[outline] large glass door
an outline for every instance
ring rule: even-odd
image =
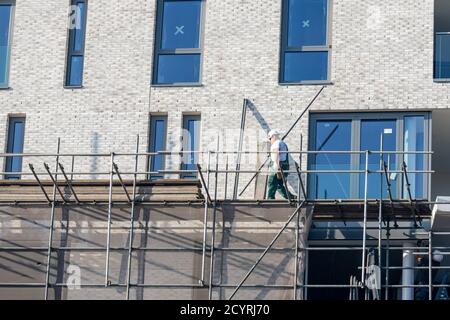
[[[429,168],[430,163],[428,155],[423,152],[429,150],[429,114],[417,112],[398,113],[355,113],[311,114],[310,123],[309,150],[313,151],[308,158],[308,167],[311,172],[308,175],[308,198],[313,199],[328,199],[332,200],[347,199],[363,199],[365,195],[365,174],[357,171],[365,170],[365,151],[370,151],[368,158],[368,199],[388,199],[387,179],[390,183],[393,199],[409,199],[409,192],[413,199],[427,199],[429,179],[428,175],[422,171]],[[387,176],[381,171],[385,162],[389,171]],[[403,163],[407,166],[406,174],[402,173]],[[408,193],[406,178],[408,178],[410,188]],[[385,152],[381,156],[380,151]]]
[[[411,196],[415,199],[424,199],[428,197],[425,192],[427,180],[427,174],[416,171],[424,171],[428,162],[428,156],[419,152],[425,151],[426,141],[426,126],[425,117],[419,115],[417,116],[404,116],[404,144],[403,148],[405,152],[412,152],[405,155],[403,159],[406,165],[408,173],[408,178],[410,185]],[[404,179],[403,198],[409,198],[408,191],[406,187],[406,179]]]
[[[397,119],[370,119],[370,120],[360,120],[360,151],[397,151]],[[381,193],[384,199],[388,196],[387,184],[383,175],[379,173],[368,173],[368,198],[373,199],[379,199]],[[368,169],[373,172],[382,170],[384,161],[390,170],[396,170],[397,156],[394,154],[385,154],[371,153],[368,157]],[[365,192],[365,174],[361,172],[359,182],[359,198],[364,198]],[[397,189],[396,185],[397,177],[396,173],[389,176],[391,184],[391,189],[394,199],[397,194]],[[366,160],[366,154],[360,154],[360,170],[365,170]]]
[[[323,120],[316,122],[314,145],[314,150],[318,152],[310,155],[310,160],[311,165],[309,169],[317,171],[328,170],[338,171],[341,170],[347,171],[351,169],[351,154],[339,153],[334,153],[335,151],[352,151],[352,122],[348,120]],[[350,173],[345,173],[331,172],[329,173],[314,173],[309,175],[309,194],[321,199],[345,199],[350,197]]]

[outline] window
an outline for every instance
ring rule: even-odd
[[[437,80],[450,80],[450,2],[447,0],[435,0],[434,17],[435,45],[434,78]]]
[[[197,179],[197,169],[196,165],[198,164],[199,154],[196,152],[199,151],[200,141],[200,116],[196,115],[190,115],[188,116],[184,116],[183,121],[183,133],[182,137],[183,141],[183,151],[186,151],[183,154],[182,166],[182,170],[188,170],[196,172],[185,173],[181,174],[182,178],[189,179]]]
[[[23,153],[24,140],[24,136],[25,118],[19,117],[11,117],[9,119],[7,148],[6,153],[19,154]],[[9,172],[14,173],[22,171],[22,156],[14,156],[12,157],[7,157],[6,160],[5,172]],[[20,175],[16,174],[7,174],[4,179],[20,179]]]
[[[155,48],[154,61],[153,84],[170,85],[199,84],[201,73],[202,30],[203,0],[158,0],[158,7],[157,30]]]
[[[351,142],[351,121],[347,120],[328,120],[324,121],[318,120],[316,123],[315,142],[314,140],[315,151],[350,151],[352,147]],[[346,173],[341,174],[337,173],[333,175],[323,173],[319,173],[314,176],[315,180],[314,187],[314,194],[319,198],[330,199],[349,198],[350,182],[350,175]],[[351,158],[350,154],[343,154],[323,153],[314,156],[312,170],[350,170],[351,166]]]
[[[344,151],[385,151],[382,159],[379,153],[370,153],[368,159],[368,169],[371,171],[368,176],[368,199],[388,199],[388,192],[385,176],[380,174],[382,160],[387,165],[390,171],[401,171],[403,162],[407,165],[408,178],[411,185],[411,191],[413,199],[426,199],[428,188],[428,175],[417,171],[422,171],[429,167],[429,157],[421,152],[428,151],[429,127],[428,121],[429,117],[428,113],[390,113],[344,114],[311,114],[311,121],[310,150],[321,152],[316,154],[310,154],[308,164],[310,170],[319,171],[323,170],[336,172],[316,172],[308,175],[308,192],[310,197],[314,199],[364,199],[365,174],[356,172],[351,174],[349,170],[365,170],[365,154],[351,154]],[[405,176],[400,172],[389,174],[393,199],[408,199]],[[393,151],[418,152],[409,154],[394,154]]]
[[[329,22],[330,0],[283,0],[282,34],[281,41],[281,51],[280,83],[317,83],[329,81],[329,64],[330,56],[329,33]]]
[[[15,1],[8,1],[0,0],[0,88],[8,88],[9,68],[10,54],[11,44],[12,26],[13,12]]]
[[[166,150],[167,122],[167,116],[151,116],[150,123],[150,137],[149,152],[158,152]],[[157,155],[155,156],[151,156],[149,162],[149,171],[154,172],[165,169],[165,155]],[[150,177],[151,180],[161,179],[165,176],[158,174],[152,174]]]
[[[83,78],[84,55],[87,11],[87,0],[73,0],[71,10],[69,22],[68,47],[66,74],[65,83],[66,87],[81,87]]]

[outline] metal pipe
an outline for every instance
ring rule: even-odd
[[[50,205],[51,201],[41,182],[36,173],[32,164],[29,164],[29,167],[33,174],[40,187],[40,188],[47,200]]]
[[[364,286],[365,286],[366,269],[365,267],[366,263],[366,240],[367,216],[368,202],[367,204],[368,196],[368,177],[369,169],[368,171],[369,159],[369,153],[370,152],[366,151],[365,156],[365,174],[364,195],[364,205],[363,236],[363,240],[362,261],[362,268],[361,281]]]
[[[197,170],[199,174],[201,182],[205,191],[207,195],[207,199],[211,204],[212,202],[212,200],[209,191],[208,187],[205,182],[204,177],[203,175],[201,166],[198,163],[197,166]]]
[[[67,183],[67,184],[71,191],[73,196],[74,196],[76,203],[79,204],[80,202],[80,201],[72,185],[71,180],[69,180],[64,170],[63,164],[59,163],[59,167]]]
[[[168,283],[166,284],[162,283],[160,284],[131,284],[131,287],[163,288],[204,288],[206,286],[194,284]],[[355,284],[351,285],[347,284],[316,284],[306,285],[298,284],[299,287],[304,288],[357,288],[361,286],[360,284]],[[261,288],[284,289],[292,289],[291,285],[256,284],[255,284],[243,284],[241,288]],[[0,287],[44,287],[45,283],[0,283]],[[411,285],[407,286],[397,285],[389,285],[390,288],[401,288],[405,287],[410,288],[425,288],[429,285]],[[96,284],[82,283],[79,287],[94,288],[103,288],[105,284]],[[234,284],[213,284],[213,287],[222,288],[233,288],[237,286]],[[56,283],[51,285],[53,287],[67,287],[71,284],[63,283]],[[117,283],[113,283],[108,287],[126,287],[126,284]],[[435,285],[436,288],[448,288],[450,285]]]
[[[129,175],[139,174],[143,175],[158,174],[171,174],[190,173],[194,173],[198,170],[158,170],[156,171],[130,171],[122,172],[122,174]],[[350,173],[355,174],[360,173],[364,173],[364,170],[301,170],[300,172],[304,174],[313,173],[323,173],[327,174],[340,173]],[[87,175],[96,176],[107,175],[109,176],[110,172],[66,172],[66,174]],[[32,176],[34,173],[26,172],[0,172],[0,175],[9,174],[13,174],[27,176]],[[409,173],[422,174],[426,174],[437,173],[433,170],[410,170]],[[219,173],[236,173],[236,170],[218,170]],[[239,173],[255,173],[257,170],[240,170]],[[399,170],[390,170],[389,173],[403,173],[403,171]],[[297,172],[293,170],[285,170],[284,172],[289,174]],[[369,170],[369,173],[380,173],[380,170]],[[269,171],[259,171],[260,174],[267,174],[272,173]],[[37,175],[43,175],[49,173],[45,171],[46,172],[36,172]],[[443,204],[450,204],[450,202],[438,202],[436,203]],[[437,202],[431,201],[427,203],[433,204]],[[216,170],[210,170],[210,173],[214,173]],[[50,172],[51,174],[55,174],[57,172]]]
[[[389,292],[388,288],[389,282],[389,269],[386,269],[389,267],[389,263],[390,245],[390,228],[389,230],[390,225],[390,221],[388,219],[387,223],[386,238],[386,247],[385,252],[386,250],[385,259],[386,270],[385,275],[385,286],[386,284],[385,293],[385,300],[388,300],[389,298]]]
[[[50,276],[51,260],[52,249],[53,237],[54,226],[55,214],[55,207],[57,187],[56,182],[59,176],[55,175],[55,181],[53,186],[52,205],[51,207],[50,226],[48,242],[47,260],[46,271],[45,281],[44,300],[48,300]],[[59,154],[60,148],[60,137],[57,140],[57,154]],[[56,156],[56,171],[58,171],[59,157],[60,156]]]
[[[211,166],[210,168],[211,162],[211,151],[208,151],[208,156],[207,173],[207,185],[206,183],[208,190],[210,186],[210,180]]]
[[[110,172],[109,191],[108,206],[107,229],[107,240],[105,270],[105,287],[108,287],[109,283],[109,264],[110,250],[111,226],[112,204],[112,190],[113,186],[114,164],[114,155],[113,151],[110,155]]]
[[[127,271],[127,281],[126,296],[126,300],[129,300],[130,294],[131,271],[132,251],[133,247],[134,229],[134,219],[135,207],[136,193],[137,177],[137,173],[133,177],[133,183],[132,200],[131,204],[130,225],[129,246],[128,250]],[[136,140],[136,153],[139,153],[139,149],[140,137],[138,133]],[[135,171],[139,170],[138,169],[138,155],[135,156]],[[119,171],[116,169],[117,173]]]
[[[305,200],[307,200],[307,195],[305,187],[302,179],[301,174],[299,170],[299,165],[296,163],[295,165],[297,173],[299,180],[299,196],[300,194],[300,189],[302,193]]]
[[[75,156],[72,156],[71,159],[71,173],[72,171],[71,177],[71,181],[73,180],[73,176],[75,161]]]
[[[280,165],[280,169],[283,185],[286,191],[287,199],[289,204],[292,204],[292,200],[291,197],[290,192],[287,185],[286,178],[285,178],[283,169],[281,167]]]
[[[226,160],[225,174],[224,191],[224,198],[226,201],[227,197],[228,181],[228,177],[229,163],[229,159],[227,155]]]
[[[299,248],[300,218],[300,214],[298,211],[296,218],[295,242],[294,255],[294,260],[295,258],[294,265],[294,286],[293,291],[294,289],[293,299],[297,301],[297,297],[298,285],[297,286],[298,279],[298,275],[299,269],[298,271],[299,266],[298,264],[299,254]],[[300,203],[298,203],[298,208],[300,207]]]
[[[121,175],[119,171],[119,169],[116,163],[113,163],[113,167],[120,183],[127,197],[129,203],[133,202],[132,201],[132,200],[126,187],[123,182]],[[137,169],[134,170],[137,171]],[[136,176],[136,174],[133,175]]]
[[[380,172],[380,197],[379,206],[378,227],[378,266],[381,267],[382,265],[382,227],[383,213],[382,209],[383,203],[383,173]],[[379,167],[381,172],[383,169],[383,153],[384,135],[385,134],[381,133],[380,138],[380,152],[381,150],[380,156]],[[382,298],[382,294],[381,289],[379,295],[380,301]]]
[[[208,201],[205,201],[204,214],[204,219],[203,224],[204,226],[202,244],[202,253],[201,272],[201,276],[200,283],[204,284],[205,276],[206,255],[206,251],[207,231],[207,225],[208,219],[207,221],[208,207]]]
[[[298,288],[297,284],[298,280],[298,272],[299,246],[300,218],[300,214],[297,214],[296,225],[295,241],[294,260],[295,258],[294,265],[294,275],[293,300],[297,300],[297,294]],[[301,176],[298,177],[298,182],[297,189],[298,199],[300,199],[301,180]],[[301,133],[300,138],[300,150],[304,149],[303,148],[303,137]],[[295,163],[296,169],[298,172],[298,165],[299,164]],[[299,163],[301,163],[301,155],[299,155]],[[300,204],[298,201],[297,203],[298,207]]]
[[[414,226],[417,227],[416,210],[415,209],[414,205],[414,201],[412,197],[412,193],[411,192],[409,179],[407,170],[407,166],[405,161],[403,161],[402,165],[402,169],[405,180],[405,185],[406,183],[408,197],[410,204],[410,208],[414,223]],[[417,215],[417,216],[419,219],[420,221],[420,215]]]
[[[51,180],[56,188],[56,189],[60,195],[63,202],[65,202],[65,198],[64,195],[60,189],[55,178],[53,176],[50,171],[49,165],[46,163],[44,163],[44,166],[47,171],[47,172],[49,175]]]
[[[304,299],[305,300],[309,299],[308,298],[308,292],[309,274],[309,251],[306,251],[305,254],[305,270],[303,283]]]
[[[429,300],[433,300],[433,294],[432,296],[433,290],[433,286],[432,267],[432,231],[429,231],[428,242],[428,279],[429,277],[428,292]]]
[[[209,285],[208,296],[209,300],[212,300],[212,289],[213,289],[212,285],[214,274],[214,254],[215,244],[216,222],[217,201],[218,181],[218,174],[217,170],[219,165],[219,161],[218,152],[216,155],[216,167],[215,180],[214,203],[213,207],[212,226],[211,244],[210,251],[210,264]],[[219,135],[217,138],[217,152],[219,149]]]
[[[233,199],[237,199],[238,190],[239,182],[239,174],[241,162],[241,158],[243,145],[245,126],[248,101],[247,99],[244,99],[243,104],[241,117],[240,134],[238,146],[238,150],[236,162],[236,171],[234,184],[233,195]]]
[[[405,249],[403,251],[403,258],[402,267],[403,265],[402,274],[402,300],[414,300],[414,290],[412,289],[414,284],[414,255],[412,251],[413,250]],[[404,246],[408,246],[408,243],[405,243]]]
[[[169,155],[176,155],[188,153],[189,154],[205,154],[209,151],[198,151],[194,150],[186,151],[180,150],[182,151],[169,151],[147,152],[142,152],[138,154],[134,153],[115,153],[116,157],[129,156],[137,156],[135,155],[144,156]],[[366,151],[324,151],[304,150],[302,151],[280,151],[280,153],[299,154],[364,154]],[[11,157],[55,157],[59,155],[53,153],[0,153],[0,158]],[[60,153],[59,157],[109,157],[111,153]],[[387,151],[383,151],[384,154],[403,155],[433,155],[434,151]],[[242,151],[241,154],[250,154],[267,153],[263,151]],[[221,151],[220,154],[237,154],[237,151]],[[372,154],[379,154],[380,152],[376,150],[368,150]],[[16,172],[6,172],[8,173],[12,173],[16,174]]]

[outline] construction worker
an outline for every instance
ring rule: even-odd
[[[415,283],[417,285],[428,286],[429,284],[429,269],[429,260],[427,255],[418,255],[417,259],[418,261],[418,266],[422,268],[418,270],[416,277],[417,277]],[[439,269],[437,269],[441,264],[444,257],[439,250],[434,250],[432,257],[432,264],[431,262],[432,269],[431,280],[433,285],[437,283],[437,276]],[[415,289],[415,300],[428,300],[428,294],[429,292],[428,287],[420,287]],[[439,288],[433,288],[432,295],[433,299],[434,299]]]
[[[275,196],[277,189],[283,197],[287,199],[289,190],[286,190],[283,180],[283,177],[280,168],[284,171],[289,171],[289,158],[287,152],[288,148],[285,142],[280,139],[280,133],[276,130],[271,130],[268,134],[268,138],[271,143],[269,168],[271,173],[269,174],[268,185],[268,199],[275,199]],[[290,193],[289,193],[291,200],[296,197]],[[286,181],[287,177],[287,173],[284,173],[284,180]]]

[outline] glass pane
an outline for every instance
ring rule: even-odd
[[[200,119],[197,117],[190,117],[185,119],[185,130],[183,139],[184,143],[184,151],[199,151],[200,129]],[[184,156],[184,161],[183,170],[197,170],[196,165],[198,163],[199,155],[194,152],[192,153],[186,153]],[[198,176],[194,173],[188,173],[183,175],[184,178],[195,178]]]
[[[201,14],[201,1],[165,1],[163,11],[163,22],[161,47],[164,49],[187,48],[199,48],[199,38]]]
[[[81,86],[82,84],[83,63],[84,58],[82,57],[84,56],[72,56],[71,59],[69,70],[69,79],[68,85],[71,86]]]
[[[75,29],[73,29],[74,34],[73,39],[74,39],[73,50],[76,51],[80,51],[84,48],[83,47],[85,28],[85,7],[86,9],[85,4],[85,3],[81,2],[77,3],[77,5],[78,9],[76,13],[80,15],[77,18],[77,24]]]
[[[11,5],[0,5],[0,85],[6,85],[7,77],[8,63],[9,31],[11,11]]]
[[[450,34],[436,34],[435,53],[435,78],[440,79],[450,79]]]
[[[165,151],[166,145],[166,120],[163,118],[157,118],[152,121],[152,132],[151,130],[152,135],[151,152],[156,152]],[[164,168],[165,159],[164,155],[157,155],[152,157],[151,166],[151,171],[163,170]],[[164,176],[160,175],[156,178],[161,178]],[[157,177],[152,177],[155,178]]]
[[[424,147],[425,145],[425,120],[423,116],[408,116],[404,118],[404,152],[410,151],[412,152],[419,151],[425,151]],[[408,176],[411,192],[413,199],[421,199],[425,198],[424,189],[424,183],[425,173],[409,173]],[[424,170],[425,156],[424,154],[405,154],[405,162],[407,166],[407,171],[419,171]],[[409,198],[406,187],[406,180],[405,182],[403,198],[407,199]]]
[[[327,35],[327,0],[289,0],[288,33],[288,46],[292,47],[322,45],[326,45],[327,43],[326,39]]]
[[[293,82],[313,80],[327,80],[328,56],[328,52],[285,52],[284,71],[284,82]]]
[[[200,68],[200,54],[184,54],[182,55],[160,55],[158,61],[158,68],[157,83],[160,84],[189,83],[195,83],[199,82]]]
[[[381,139],[383,139],[383,151],[396,151],[396,139],[397,135],[396,126],[396,120],[381,120],[361,120],[360,137],[360,151],[381,151]],[[388,195],[385,175],[378,173],[370,173],[368,183],[368,198],[375,199],[380,199],[381,187],[382,185],[383,198],[387,198]],[[381,158],[380,154],[369,154],[369,170],[381,170]],[[389,158],[389,170],[397,170],[396,165],[396,155],[383,155],[383,159],[387,164]],[[396,190],[396,183],[398,180],[399,174],[390,174],[391,188],[394,199],[397,193]],[[359,188],[359,195],[362,200],[364,198],[365,180],[365,175],[360,173]],[[360,170],[365,170],[365,156],[364,154],[360,156]]]
[[[337,121],[332,120],[328,121],[317,121],[316,126],[315,151],[351,151],[351,121],[347,120],[341,120]],[[310,182],[309,194],[314,198],[321,199],[346,199],[350,198],[350,173],[322,173],[310,174],[308,178]],[[311,170],[350,170],[351,166],[351,154],[322,153],[311,156],[310,167]]]
[[[23,153],[24,133],[24,119],[10,119],[9,126],[7,153]],[[20,172],[22,167],[22,157],[8,157],[6,161],[6,172]],[[21,177],[18,175],[6,175],[5,178],[8,179],[18,179]]]

